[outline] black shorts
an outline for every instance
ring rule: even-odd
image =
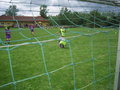
[[[61,48],[62,48],[66,47],[62,44],[59,44],[60,49]]]
[[[34,32],[33,28],[32,30],[31,28],[31,32]]]

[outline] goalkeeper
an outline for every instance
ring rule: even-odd
[[[61,48],[65,48],[66,44],[66,41],[64,37],[65,37],[66,30],[62,27],[61,28],[59,32],[61,37],[60,37],[58,41],[59,43],[59,47]]]
[[[65,37],[66,30],[62,27],[60,30],[61,37]]]
[[[66,44],[67,44],[65,38],[64,37],[60,37],[59,40],[59,47],[61,48],[65,48]]]

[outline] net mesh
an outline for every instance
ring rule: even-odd
[[[12,38],[10,44],[6,44],[5,37],[5,33],[4,28],[0,28],[0,74],[1,72],[0,79],[0,89],[3,90],[42,90],[48,90],[46,89],[55,90],[85,90],[113,90],[114,73],[116,58],[117,46],[118,28],[119,22],[116,18],[111,20],[118,22],[116,23],[103,20],[94,15],[89,14],[92,18],[92,20],[85,18],[81,16],[77,13],[75,13],[75,21],[80,19],[84,20],[90,24],[94,26],[93,28],[87,27],[77,23],[71,20],[72,17],[67,17],[66,13],[62,13],[63,16],[67,23],[68,21],[70,25],[64,25],[67,26],[66,33],[67,45],[65,49],[58,48],[58,42],[59,34],[55,34],[59,30],[62,25],[57,22],[62,19],[56,20],[51,14],[47,20],[52,20],[52,26],[42,26],[38,23],[35,14],[39,13],[38,6],[45,4],[50,7],[55,6],[59,11],[50,11],[49,14],[59,13],[60,9],[68,7],[74,12],[76,7],[78,9],[81,7],[85,7],[88,5],[84,6],[79,5],[77,6],[73,6],[71,3],[76,0],[65,0],[65,4],[61,4],[61,0],[57,0],[57,4],[49,4],[49,1],[46,0],[42,1],[34,1],[30,0],[24,1],[7,0],[0,3],[4,3],[3,7],[11,5],[15,5],[21,8],[19,12],[21,12],[27,15],[31,15],[33,22],[31,22],[38,26],[35,29],[35,36],[31,35],[29,28],[21,27],[21,23],[13,14],[12,18],[15,23],[16,27],[11,28],[11,34]],[[97,20],[102,23],[107,23],[113,26],[105,27],[101,23],[96,23]],[[20,7],[22,5],[29,7],[24,10],[24,7]],[[5,9],[1,7],[1,11],[5,12]],[[85,9],[84,10],[85,12],[89,12]],[[87,7],[93,7],[92,5]],[[54,0],[50,2],[55,2]],[[100,28],[95,28],[98,26]]]

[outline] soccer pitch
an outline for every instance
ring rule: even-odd
[[[58,34],[55,33],[59,31],[59,28],[51,28],[43,29],[35,28],[35,36],[32,36],[30,30],[27,28],[18,29],[16,28],[11,28],[11,43],[9,44],[14,45],[24,43],[28,43],[27,45],[23,45],[10,47],[6,47],[0,48],[0,90],[14,90],[16,87],[16,90],[47,90],[51,89],[56,90],[72,90],[76,88],[76,89],[81,90],[113,90],[114,73],[116,61],[118,33],[118,29],[108,28],[94,28],[96,29],[90,28],[81,27],[77,28],[68,28],[66,31],[66,39],[68,40],[66,48],[62,49],[63,48],[59,48],[57,39],[60,38]],[[1,41],[0,46],[4,46],[5,37],[5,33],[3,28],[1,28],[0,31],[0,37]],[[36,43],[32,44],[29,42],[33,42],[46,41],[44,40],[49,40],[51,41],[40,43]]]

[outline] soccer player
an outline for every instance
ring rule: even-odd
[[[29,28],[30,30],[32,35],[34,36],[34,27],[32,23],[30,26],[29,24]]]
[[[65,34],[66,30],[62,27],[60,30],[61,37],[65,37]]]
[[[10,43],[11,36],[10,27],[6,27],[5,30],[6,38],[7,44],[11,44]]]
[[[59,47],[61,48],[65,48],[66,45],[66,41],[64,37],[60,37],[59,40]]]

